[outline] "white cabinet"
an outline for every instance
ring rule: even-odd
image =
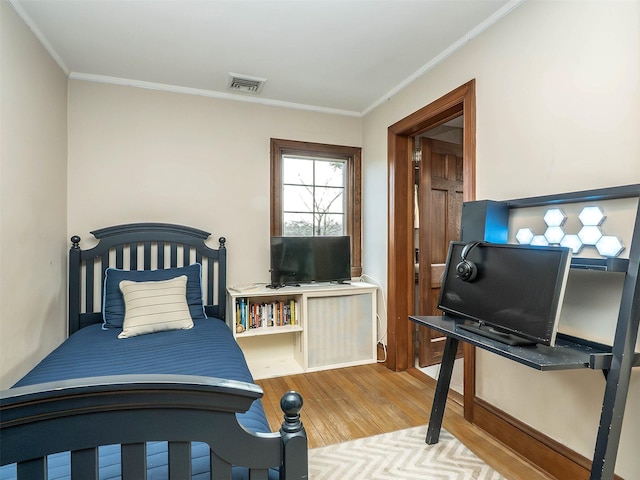
[[[299,287],[283,287],[275,290],[262,285],[240,291],[228,288],[227,321],[244,353],[251,371],[255,379],[377,362],[376,286],[361,282],[355,282],[350,284],[336,284],[306,285]],[[284,320],[287,312],[293,311],[293,318],[288,321]],[[238,323],[243,323],[246,327],[236,329]]]

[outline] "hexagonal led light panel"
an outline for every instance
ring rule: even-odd
[[[600,207],[594,206],[590,206],[582,209],[581,213],[579,215],[579,219],[584,226],[596,226],[601,225],[606,217],[604,213]]]
[[[527,245],[531,243],[532,239],[534,238],[534,234],[532,230],[529,228],[522,228],[517,231],[515,238],[519,243],[520,244]]]
[[[561,246],[571,248],[574,255],[578,253],[583,249],[583,245],[578,235],[572,234],[566,234],[562,239],[560,243]]]
[[[565,214],[562,209],[557,208],[553,208],[546,211],[544,218],[545,223],[549,227],[559,227],[563,225],[567,218]],[[551,243],[557,243],[556,241]]]
[[[535,235],[532,240],[530,244],[530,245],[537,246],[548,246],[549,242],[548,241],[544,235]]]
[[[544,236],[550,244],[559,244],[565,235],[564,230],[559,226],[549,226],[545,232]]]
[[[622,243],[618,237],[614,236],[605,236],[607,235],[601,237],[595,246],[601,256],[610,257],[617,257],[624,249]]]
[[[600,239],[603,235],[602,232],[598,226],[583,226],[579,232],[578,231],[578,236],[584,245],[595,245]]]

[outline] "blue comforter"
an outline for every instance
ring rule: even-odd
[[[103,330],[101,325],[91,325],[76,332],[17,383],[15,387],[68,379],[105,375],[136,374],[172,374],[217,377],[253,383],[253,379],[247,365],[243,354],[226,324],[218,319],[195,320],[193,329],[160,332],[123,339],[116,338],[120,330]],[[148,479],[167,478],[166,442],[149,442],[148,447]],[[100,448],[100,478],[106,480],[120,478],[119,445]],[[239,422],[252,432],[271,432],[261,402],[257,399],[246,413],[237,415]],[[193,443],[193,480],[209,478],[208,468],[209,456],[208,445]],[[60,479],[69,478],[69,454],[50,455],[49,464],[50,478]],[[0,479],[12,478],[12,468],[0,468]]]

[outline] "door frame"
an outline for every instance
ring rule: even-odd
[[[463,118],[463,201],[475,200],[476,130],[476,111],[475,78],[468,82],[390,126],[388,130],[388,175],[389,181],[388,204],[388,260],[387,355],[386,366],[397,372],[414,366],[415,350],[413,340],[413,323],[407,318],[413,313],[414,299],[414,251],[413,224],[414,204],[412,148],[412,136],[422,131],[436,127],[462,114]],[[473,400],[475,394],[475,348],[468,344],[464,345],[464,406],[465,418],[472,420]]]

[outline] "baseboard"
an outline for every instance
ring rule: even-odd
[[[474,401],[473,416],[473,423],[546,472],[558,479],[588,480],[590,476],[591,460],[586,458],[486,402],[476,397]],[[615,476],[615,480],[623,480],[620,476]]]

